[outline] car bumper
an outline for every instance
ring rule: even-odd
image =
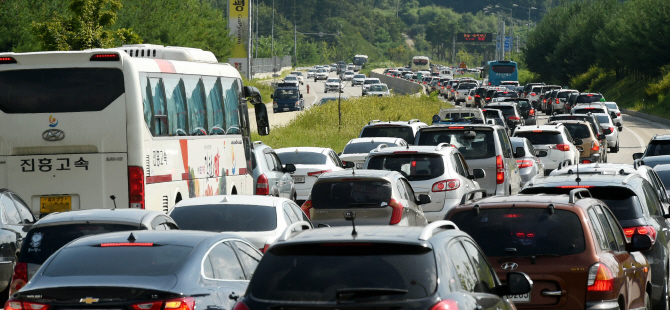
[[[619,305],[617,300],[605,300],[601,301],[594,301],[586,302],[585,309],[588,310],[620,310]]]
[[[534,116],[527,116],[529,117],[525,118],[525,125],[535,125],[536,123],[536,117]]]
[[[424,214],[428,222],[432,222],[440,220],[444,220],[447,213],[453,208],[459,205],[461,198],[446,198],[444,201],[443,208],[438,211],[424,211]]]

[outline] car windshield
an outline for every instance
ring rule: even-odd
[[[399,146],[389,142],[377,142],[372,140],[369,142],[362,142],[347,144],[343,150],[342,154],[364,154],[368,153],[372,150],[377,148],[378,146],[383,144],[389,147]]]
[[[396,171],[402,173],[409,181],[417,181],[433,179],[444,175],[444,165],[442,156],[438,155],[428,155],[424,154],[412,155],[396,155],[390,154],[388,155],[374,156],[369,159],[366,169]]]
[[[645,153],[645,156],[653,156],[670,155],[670,140],[659,140],[653,139],[655,140],[651,140],[647,147],[647,149]]]
[[[356,79],[360,78],[364,78],[367,77],[363,74],[357,74],[356,76],[355,74],[353,78],[357,78]]]
[[[112,246],[108,247],[96,246],[82,246],[65,248],[58,252],[43,272],[43,276],[52,277],[97,276],[156,276],[173,275],[179,270],[192,252],[193,247],[164,244],[150,246]]]
[[[410,145],[414,143],[414,133],[412,128],[408,126],[389,125],[385,125],[381,126],[368,126],[364,127],[360,137],[391,137],[400,138],[406,141]]]
[[[572,137],[576,139],[583,139],[590,138],[591,136],[588,126],[589,125],[583,124],[567,123],[563,123],[563,124],[566,128]]]
[[[576,104],[583,103],[588,103],[599,102],[602,97],[603,99],[603,96],[599,94],[581,94],[579,95],[578,95],[575,102]]]
[[[275,90],[274,96],[274,99],[298,99],[298,90],[294,88],[292,89],[279,89]]]
[[[271,231],[277,228],[276,211],[275,207],[256,205],[214,204],[208,205],[197,205],[174,208],[170,215],[181,229],[188,230],[196,230],[216,232],[250,232]]]
[[[479,130],[475,131],[471,130],[427,130],[420,133],[418,145],[437,145],[441,143],[447,143],[455,146],[462,154],[467,159],[479,159],[495,157],[496,155],[494,135],[493,130]]]
[[[55,252],[73,240],[86,236],[122,231],[136,230],[140,228],[139,223],[133,225],[129,224],[95,223],[79,224],[71,224],[55,225],[40,227],[36,227],[30,230],[26,236],[26,240],[31,242],[23,242],[21,251],[20,262],[36,264],[41,264]]]
[[[327,82],[330,83],[339,83],[340,81],[339,79],[335,78],[330,78],[332,79],[328,79]]]
[[[381,180],[357,179],[353,177],[351,180],[341,180],[320,182],[315,184],[312,189],[311,194],[312,206],[316,209],[334,209],[353,208],[357,207],[364,208],[383,208],[388,207],[392,197],[392,185],[387,181]]]
[[[370,91],[375,92],[375,91],[379,92],[383,92],[387,91],[387,87],[385,85],[378,84],[370,86]]]
[[[255,271],[256,278],[249,283],[248,293],[255,298],[276,301],[303,302],[337,302],[338,292],[350,291],[353,297],[357,289],[400,290],[400,293],[376,294],[355,298],[357,302],[371,302],[400,301],[424,298],[433,294],[437,287],[437,267],[432,249],[428,247],[398,243],[331,243],[325,244],[299,243],[287,245],[271,247],[260,262]]]
[[[286,75],[285,80],[297,80],[297,77],[295,76],[287,76]]]
[[[610,124],[610,119],[608,115],[595,115],[598,120],[599,123],[604,125],[609,124]]]
[[[506,91],[502,92],[498,91],[499,92],[495,92],[493,96],[494,98],[501,97],[507,97],[514,98],[518,97],[517,93],[516,92],[512,92]]]
[[[326,69],[320,69],[316,71],[318,72],[316,73],[325,73],[326,71]]]
[[[330,97],[326,97],[328,98],[323,98],[319,101],[318,105],[321,105],[326,103],[330,101],[334,101],[338,100],[338,98]],[[344,97],[342,97],[342,100],[346,100],[346,98]]]
[[[295,150],[296,151],[280,152],[276,152],[277,156],[279,157],[282,164],[307,165],[321,165],[326,164],[327,157],[323,154],[319,153],[303,151]]]
[[[509,208],[483,209],[478,212],[467,211],[457,213],[450,219],[462,230],[472,236],[488,257],[520,256],[541,255],[545,254],[562,256],[576,254],[584,252],[586,247],[582,223],[577,215],[570,211],[556,209],[552,215],[547,208],[529,208],[511,207]]]
[[[381,82],[377,79],[373,79],[371,80],[367,80],[363,83],[366,84],[377,84]]]
[[[559,132],[551,131],[542,131],[540,130],[536,132],[534,131],[515,132],[514,137],[521,137],[526,138],[534,145],[553,145],[560,144],[564,143],[562,137]]]

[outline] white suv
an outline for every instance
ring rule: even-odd
[[[363,127],[359,136],[359,138],[372,137],[394,137],[404,139],[409,145],[414,144],[415,137],[420,128],[427,127],[427,124],[422,122],[418,119],[413,119],[408,121],[387,121],[373,120]]]
[[[425,194],[431,196],[431,202],[421,206],[426,217],[429,222],[443,220],[448,211],[458,205],[465,194],[471,191],[481,189],[476,178],[484,178],[485,172],[481,169],[469,169],[466,160],[454,146],[446,143],[442,143],[436,146],[415,146],[378,148],[370,152],[363,169],[397,171],[404,175],[408,180],[416,195]]]
[[[541,160],[545,167],[545,175],[547,175],[553,170],[560,166],[571,165],[579,162],[580,152],[576,145],[581,145],[583,142],[579,139],[573,139],[564,125],[559,123],[554,125],[526,126],[519,126],[514,132],[514,136],[526,138],[530,141],[537,153],[536,155],[543,158]],[[546,151],[546,154],[541,153]]]
[[[354,163],[356,169],[362,169],[367,156],[373,150],[382,147],[387,147],[406,146],[407,144],[404,139],[392,137],[371,137],[369,138],[355,138],[349,141],[342,152],[338,154],[340,158],[345,165],[349,162]]]

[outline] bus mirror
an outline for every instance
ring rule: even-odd
[[[267,109],[265,104],[255,104],[254,106],[255,110],[255,114],[258,134],[262,136],[268,135],[270,131]]]
[[[261,94],[257,88],[250,86],[245,86],[244,89],[244,97],[247,98],[251,98],[251,103],[255,105],[262,104],[262,98]]]

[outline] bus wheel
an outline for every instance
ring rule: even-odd
[[[235,187],[234,186],[231,192],[231,195],[237,195],[237,191]]]
[[[179,203],[182,199],[181,193],[178,193],[175,199],[175,204]]]

